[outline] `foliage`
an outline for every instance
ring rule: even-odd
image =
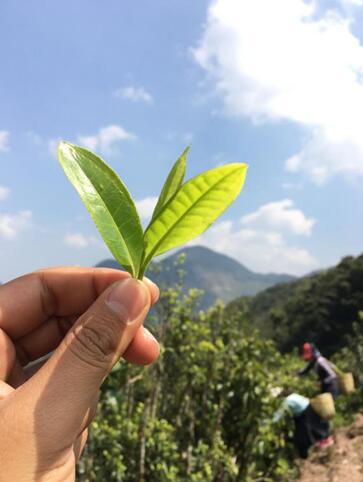
[[[281,355],[273,341],[265,339],[234,311],[227,311],[221,303],[208,311],[198,311],[199,290],[183,291],[183,279],[185,272],[177,262],[178,284],[164,289],[157,307],[149,321],[149,326],[161,342],[162,349],[159,361],[147,369],[120,362],[103,386],[99,410],[90,432],[90,438],[78,468],[78,481],[83,482],[104,481],[119,482],[292,482],[298,473],[291,441],[293,427],[291,417],[274,424],[271,419],[283,400],[273,397],[272,388],[282,387],[309,397],[315,396],[319,390],[315,376],[300,378],[296,374],[303,364],[296,351]],[[354,372],[359,389],[353,397],[338,397],[336,425],[349,422],[353,413],[360,409],[362,400],[363,332],[363,316],[352,323],[352,335],[344,338],[345,347],[334,358],[340,369]]]
[[[58,150],[59,160],[67,176],[78,192],[88,210],[105,242],[119,263],[134,276],[141,279],[153,257],[179,246],[203,233],[225,210],[237,197],[243,186],[247,170],[246,164],[233,163],[209,170],[182,184],[184,178],[187,149],[175,163],[163,187],[149,225],[143,233],[139,217],[133,200],[126,187],[114,171],[100,158],[88,150],[66,142],[60,142]]]
[[[162,482],[166,481],[193,482],[290,481],[295,468],[290,466],[292,458],[291,446],[286,441],[286,427],[277,427],[270,421],[280,402],[272,397],[271,389],[276,383],[274,372],[284,363],[273,342],[263,340],[256,334],[245,335],[239,324],[225,316],[224,306],[220,304],[207,312],[195,312],[199,294],[196,289],[184,294],[180,283],[175,287],[165,290],[158,305],[158,310],[151,325],[162,344],[162,353],[158,362],[150,368],[137,367],[124,363],[120,364],[105,383],[99,411],[91,431],[91,438],[78,470],[79,480],[85,482],[102,480],[130,482]]]
[[[353,323],[352,334],[346,337],[346,346],[333,356],[333,360],[342,371],[347,372],[352,372],[355,380],[356,389],[354,393],[348,397],[339,397],[337,403],[337,410],[338,416],[337,421],[337,425],[346,425],[352,421],[353,414],[363,410],[363,329],[363,312],[359,312],[357,321]]]
[[[344,347],[346,340],[346,335],[353,335],[354,324],[358,318],[359,311],[363,309],[363,255],[356,257],[346,257],[335,267],[324,272],[314,274],[294,282],[275,286],[249,300],[237,300],[228,307],[229,312],[242,313],[242,318],[249,318],[252,327],[260,329],[263,336],[273,338],[281,350],[288,352],[308,341],[315,342],[324,354],[329,355]]]

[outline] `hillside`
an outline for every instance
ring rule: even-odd
[[[228,305],[228,314],[247,318],[252,326],[258,328],[265,337],[274,339],[282,351],[288,351],[308,340],[314,341],[328,353],[332,353],[343,346],[345,337],[351,333],[353,322],[357,321],[359,311],[363,310],[363,255],[356,257],[346,257],[335,267],[286,284],[275,286],[248,300],[243,297],[235,300]]]
[[[312,454],[310,458],[302,463],[300,469],[302,474],[297,482],[340,482],[344,480],[351,482],[361,482],[363,478],[362,461],[363,463],[363,416],[358,414],[355,421],[350,427],[338,429],[335,434],[335,444],[329,450],[321,452],[317,451]]]
[[[296,279],[292,276],[284,274],[261,274],[253,272],[235,260],[225,255],[216,252],[208,248],[196,246],[197,247],[184,248],[176,253],[156,263],[159,269],[150,276],[159,284],[168,286],[175,285],[177,278],[175,264],[181,252],[186,254],[185,262],[182,267],[186,274],[185,279],[185,288],[197,288],[203,290],[204,294],[201,300],[201,307],[205,308],[210,306],[218,299],[228,302],[239,296],[252,296],[278,283],[282,283]],[[112,259],[108,259],[101,262],[96,266],[110,267],[120,269],[120,265]]]

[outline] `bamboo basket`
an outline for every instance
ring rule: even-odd
[[[310,403],[313,409],[319,416],[325,420],[331,420],[335,415],[335,407],[333,398],[331,393],[323,393],[311,399]]]
[[[354,392],[355,388],[354,383],[354,379],[352,373],[339,373],[337,378],[338,386],[340,392],[345,395],[349,395]]]

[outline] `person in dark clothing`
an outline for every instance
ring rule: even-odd
[[[302,355],[304,359],[308,362],[306,366],[297,373],[302,377],[312,369],[316,370],[320,383],[321,389],[321,393],[330,393],[335,401],[338,394],[337,376],[332,364],[324,357],[321,354],[314,344],[310,343],[304,343]]]
[[[321,448],[327,447],[333,443],[333,439],[330,433],[330,424],[319,416],[313,409],[309,403],[309,406],[304,410],[300,416],[294,417],[295,428],[294,433],[294,443],[297,448],[301,458],[307,458],[308,454],[308,449],[318,441]]]
[[[275,422],[279,421],[286,414],[292,416],[294,423],[294,431],[293,442],[301,458],[307,458],[309,448],[318,442],[321,448],[329,446],[334,442],[330,432],[330,427],[329,423],[321,418],[313,409],[309,399],[296,393],[290,393],[284,400],[280,408],[275,414],[273,420]],[[290,390],[282,390],[278,396],[285,396]]]

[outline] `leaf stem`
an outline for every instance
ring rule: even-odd
[[[144,271],[140,271],[137,277],[136,277],[137,279],[142,281],[142,280],[144,276]]]
[[[142,280],[144,276],[146,269],[150,261],[145,262],[145,251],[144,251],[142,256],[139,268],[137,273],[135,273],[135,277],[139,280]]]

